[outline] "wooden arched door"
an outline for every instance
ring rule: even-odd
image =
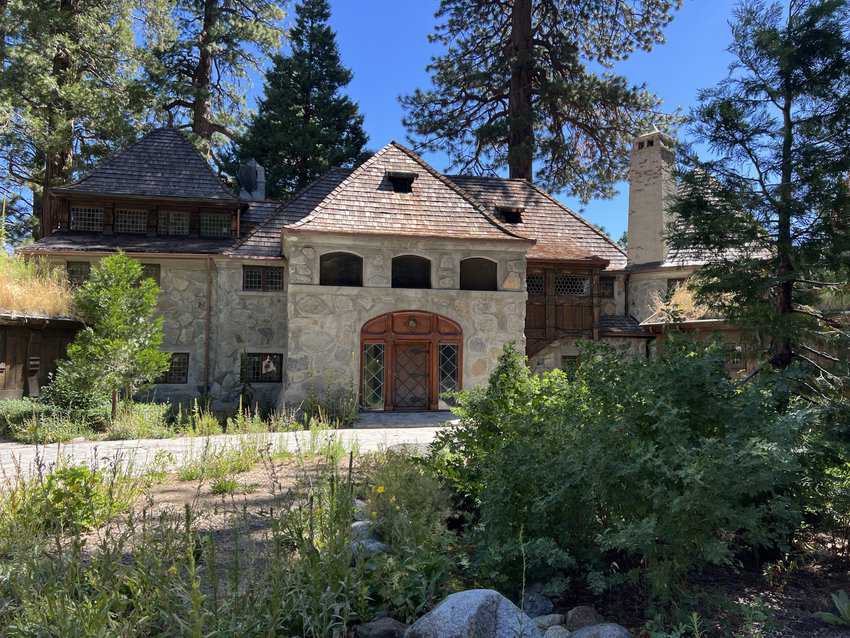
[[[461,388],[462,354],[463,335],[460,325],[444,316],[422,311],[406,310],[387,313],[365,322],[361,330],[361,404],[365,409],[388,410],[439,410],[440,395]]]

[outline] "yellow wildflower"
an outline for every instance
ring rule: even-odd
[[[381,494],[383,494],[385,491],[385,487],[381,485],[380,485],[375,488],[376,493]]]

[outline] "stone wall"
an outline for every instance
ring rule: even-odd
[[[604,298],[600,299],[600,315],[623,315],[625,312],[625,299],[626,295],[625,284],[625,276],[620,273],[616,274],[603,271],[602,276],[615,276],[614,294],[614,298]]]
[[[368,320],[385,313],[400,310],[417,310],[438,313],[461,324],[464,335],[462,385],[467,388],[486,382],[505,344],[514,342],[524,350],[525,292],[525,244],[517,247],[502,242],[462,242],[381,237],[352,239],[347,237],[288,235],[283,242],[291,266],[287,297],[289,335],[285,399],[286,403],[298,403],[313,389],[340,385],[358,388],[360,329]],[[344,250],[360,255],[364,263],[364,287],[318,286],[320,254]],[[431,259],[433,289],[391,289],[391,260],[394,255],[415,254]],[[459,262],[466,257],[486,257],[496,262],[499,290],[492,292],[459,290]]]
[[[530,358],[529,365],[536,373],[555,369],[562,367],[562,357],[575,357],[579,355],[579,349],[575,338],[566,338],[553,342]],[[599,343],[607,345],[629,356],[643,358],[647,356],[647,338],[601,337]]]
[[[675,279],[686,278],[693,273],[694,268],[677,268],[676,267],[635,272],[631,274],[629,285],[629,313],[641,323],[657,311],[657,299],[663,299],[667,292],[668,279]]]

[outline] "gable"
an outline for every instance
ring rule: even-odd
[[[396,143],[389,143],[342,181],[302,219],[283,227],[285,232],[313,231],[317,232],[369,234],[422,237],[521,241],[529,242],[526,238],[505,228],[480,208],[477,202],[413,153]],[[395,192],[391,179],[399,175],[414,176],[410,192]]]

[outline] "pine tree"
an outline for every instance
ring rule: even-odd
[[[259,69],[263,61],[279,46],[282,33],[283,11],[278,0],[146,0],[145,29],[145,76],[148,87],[159,96],[157,105],[158,117],[161,121],[189,131],[202,151],[215,160],[221,160],[215,151],[228,141],[235,139],[245,118],[246,79],[251,68]]]
[[[134,43],[131,20],[134,3],[129,0],[92,0],[85,2],[66,0],[3,0],[0,4],[0,116],[0,180],[5,194],[19,196],[31,189],[33,193],[32,206],[38,215],[43,189],[65,183],[105,154],[133,139],[143,104],[138,87],[134,82]]]
[[[700,249],[710,261],[698,273],[692,285],[700,302],[769,336],[769,362],[781,370],[797,361],[830,381],[832,364],[837,363],[838,341],[850,339],[850,327],[829,307],[850,292],[850,191],[850,9],[846,0],[791,0],[787,6],[748,0],[737,9],[730,50],[735,59],[728,78],[714,88],[701,92],[693,117],[694,138],[712,152],[713,159],[702,159],[687,150],[681,154],[681,189],[672,209],[670,242],[673,249]]]
[[[661,30],[670,20],[672,11],[682,0],[591,0],[583,3],[572,0],[442,0],[436,16],[440,21],[431,39],[447,49],[429,65],[433,87],[400,99],[407,112],[405,122],[418,149],[447,151],[454,171],[484,173],[508,167],[511,178],[536,179],[550,191],[568,190],[586,200],[595,196],[612,196],[614,182],[625,177],[632,136],[653,124],[664,126],[668,120],[658,112],[659,100],[642,86],[630,86],[622,76],[591,71],[591,65],[609,68],[638,49],[649,50],[662,39]],[[539,162],[536,176],[532,171],[534,161]]]
[[[265,168],[267,192],[270,197],[286,197],[308,184],[332,167],[350,165],[362,157],[367,138],[356,103],[339,91],[351,81],[352,73],[341,64],[334,33],[328,23],[330,11],[327,0],[304,0],[296,9],[296,21],[291,33],[291,54],[275,56],[273,66],[266,74],[265,93],[259,105],[258,113],[239,145],[237,155],[241,162],[253,158]]]

